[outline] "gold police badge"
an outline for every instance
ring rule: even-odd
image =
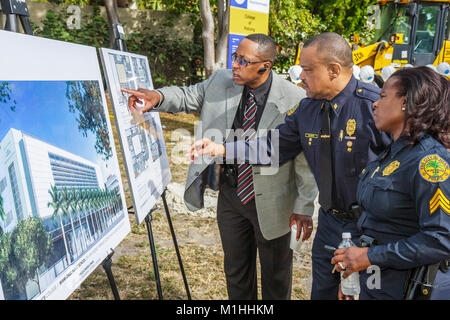
[[[442,182],[446,181],[450,175],[450,168],[448,163],[437,154],[432,154],[424,157],[420,162],[418,167],[420,174],[424,180],[435,183]]]
[[[355,133],[356,129],[356,120],[354,119],[349,119],[347,122],[346,128],[346,132],[348,136],[352,136]]]
[[[389,165],[385,167],[382,173],[383,176],[387,176],[391,174],[400,166],[400,162],[398,161],[394,161],[389,164]]]

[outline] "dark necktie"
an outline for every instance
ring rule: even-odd
[[[252,165],[243,163],[245,164],[238,164],[238,168],[237,172],[238,174],[237,191],[237,195],[241,201],[243,205],[247,204],[250,200],[254,198],[254,192],[252,170]],[[248,98],[245,106],[242,122],[243,135],[246,142],[247,141],[257,132],[249,130],[256,130],[256,118],[257,106],[255,100],[254,94],[251,88],[248,93]],[[253,132],[250,135],[249,132]]]
[[[322,121],[320,141],[320,164],[319,189],[319,202],[322,208],[326,211],[330,210],[332,207],[332,199],[333,177],[332,157],[331,148],[331,137],[330,114],[332,106],[328,101],[322,105]]]

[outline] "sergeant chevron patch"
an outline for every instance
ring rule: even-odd
[[[440,206],[444,212],[445,211],[447,215],[450,215],[450,202],[446,196],[443,193],[439,187],[436,192],[432,198],[429,203],[430,207],[430,215],[434,213]]]

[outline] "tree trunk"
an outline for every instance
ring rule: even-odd
[[[114,42],[115,36],[114,38],[113,24],[118,24],[120,23],[119,16],[117,0],[104,0],[106,12],[107,14],[109,31],[110,39],[110,48],[113,48]]]
[[[215,59],[214,36],[214,22],[212,12],[211,12],[209,0],[200,0],[199,3],[201,18],[203,25],[203,29],[202,34],[204,49],[204,61],[206,72],[206,77],[209,77],[215,70]]]
[[[218,16],[218,41],[216,47],[215,53],[216,57],[216,68],[227,68],[227,54],[229,27],[230,4],[230,0],[217,0]]]
[[[63,240],[65,248],[66,254],[66,259],[68,263],[68,265],[70,265],[72,261],[68,248],[67,243],[65,236],[65,232],[62,217],[62,213],[60,216],[59,214],[60,221],[62,232]]]

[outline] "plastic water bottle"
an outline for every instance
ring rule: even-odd
[[[356,296],[360,294],[360,290],[359,273],[357,272],[352,273],[352,274],[345,279],[342,278],[344,271],[341,271],[341,289],[343,294],[346,295],[352,296]],[[342,241],[339,245],[339,248],[343,248],[355,246],[351,239],[351,233],[347,232],[343,232],[345,233],[342,233]]]

